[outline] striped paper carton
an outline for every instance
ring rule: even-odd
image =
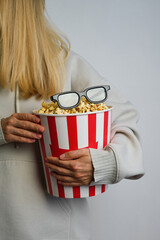
[[[54,196],[64,198],[81,198],[94,196],[101,193],[105,192],[106,188],[105,184],[99,185],[95,185],[92,183],[88,186],[73,187],[60,185],[54,177],[50,175],[51,171],[49,168],[44,165],[46,155],[47,156],[53,156],[58,157],[62,154],[68,151],[80,149],[85,148],[89,148],[102,149],[109,143],[110,139],[111,122],[112,108],[110,107],[109,109],[101,111],[85,113],[73,114],[49,114],[35,114],[40,116],[41,124],[45,126],[45,131],[41,140],[39,141],[41,150],[43,164],[47,187],[48,193]]]

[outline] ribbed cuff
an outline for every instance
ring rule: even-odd
[[[116,180],[117,170],[117,166],[115,156],[113,152],[110,148],[105,149],[107,150],[95,149],[89,148],[91,156],[94,169],[94,181],[95,183],[104,184],[111,184],[115,182]]]
[[[4,137],[1,125],[1,119],[0,121],[0,145],[7,143]]]

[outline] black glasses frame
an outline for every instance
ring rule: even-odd
[[[57,102],[58,106],[63,109],[70,109],[78,106],[80,102],[82,96],[84,96],[89,102],[94,103],[101,103],[105,101],[106,101],[107,97],[107,91],[110,90],[110,86],[108,85],[98,85],[100,86],[95,86],[86,88],[85,90],[81,92],[77,91],[67,91],[53,95],[50,98],[51,101],[56,102]],[[60,96],[65,94],[69,94],[70,93],[76,93],[78,96],[78,100],[77,104],[74,105],[69,107],[65,107],[60,104],[59,99]],[[92,90],[90,89],[95,89],[97,88],[103,88],[105,92],[105,94],[106,94],[104,99],[99,101],[93,101],[89,99],[87,95],[87,91]]]

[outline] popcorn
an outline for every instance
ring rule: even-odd
[[[53,102],[49,103],[42,102],[42,106],[37,112],[37,113],[44,114],[72,114],[77,113],[94,112],[109,109],[109,108],[105,103],[101,103],[97,104],[91,103],[84,97],[81,97],[80,103],[77,107],[70,109],[63,109],[58,106],[57,102]]]

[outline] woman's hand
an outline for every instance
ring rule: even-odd
[[[26,113],[16,113],[7,118],[3,118],[1,121],[2,130],[4,135],[5,140],[8,142],[17,142],[28,143],[32,143],[36,141],[36,139],[40,139],[42,136],[42,132],[45,130],[43,126],[39,124],[40,122],[40,118],[32,114]]]
[[[65,186],[72,186],[89,185],[93,179],[93,167],[89,149],[85,148],[87,149],[83,149],[67,152],[66,153],[61,155],[59,158],[55,157],[47,157],[48,164],[46,162],[46,166],[50,168],[52,171],[51,175],[52,175],[57,179],[59,184],[61,184]]]

